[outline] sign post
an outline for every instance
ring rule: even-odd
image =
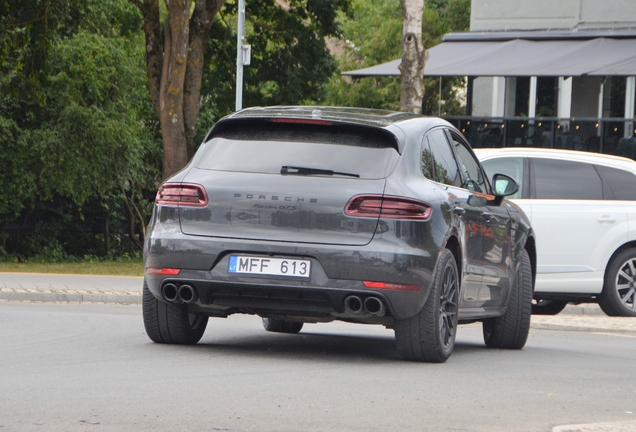
[[[242,109],[243,77],[243,66],[250,64],[251,56],[251,46],[247,45],[244,45],[245,39],[244,32],[245,34],[245,0],[239,0],[238,15],[237,47],[237,62],[236,85],[236,112]]]

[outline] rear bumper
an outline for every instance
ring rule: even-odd
[[[223,317],[236,313],[256,314],[261,316],[280,317],[291,317],[308,322],[329,321],[336,319],[369,323],[390,324],[397,318],[406,318],[419,312],[419,304],[425,302],[429,289],[425,288],[418,292],[398,292],[364,288],[354,281],[333,281],[333,286],[282,285],[273,281],[254,280],[249,283],[245,281],[222,281],[211,278],[208,272],[198,272],[186,271],[182,277],[163,277],[147,274],[146,279],[150,290],[155,297],[162,301],[166,301],[162,288],[168,285],[173,285],[178,289],[184,286],[191,286],[195,294],[189,304],[192,310],[215,316]],[[382,314],[372,314],[363,308],[357,313],[347,309],[344,302],[351,296],[357,297],[362,304],[369,298],[377,299],[387,308]],[[174,302],[183,302],[178,297]]]
[[[157,299],[168,301],[163,289],[167,284],[172,284],[171,290],[187,284],[194,289],[195,296],[189,303],[193,309],[214,316],[227,316],[234,313],[247,313],[265,316],[291,316],[316,321],[338,319],[363,322],[390,324],[393,319],[404,319],[415,315],[421,310],[428,296],[437,254],[409,247],[405,249],[377,238],[362,248],[345,246],[290,244],[275,242],[220,241],[216,239],[180,235],[181,238],[159,239],[150,237],[146,246],[145,268],[176,268],[182,270],[175,276],[145,274],[149,289]],[[243,254],[307,259],[312,261],[311,278],[303,279],[291,277],[229,274],[228,269],[229,257],[233,254]],[[345,300],[350,296],[357,296],[362,302],[369,297],[379,299],[386,309],[381,317],[365,313],[352,313],[345,308]],[[422,286],[421,290],[415,291],[364,287],[363,281],[383,282]]]

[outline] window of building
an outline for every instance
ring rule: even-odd
[[[626,77],[616,76],[612,77],[608,77],[605,81],[604,87],[603,114],[604,117],[620,118],[625,118],[626,85]]]
[[[536,117],[556,117],[557,108],[556,104],[558,87],[558,77],[537,77],[537,86]]]
[[[516,77],[516,92],[515,101],[514,116],[527,117],[529,112],[529,108],[528,104],[530,92],[530,77]]]

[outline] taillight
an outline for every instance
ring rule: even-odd
[[[163,204],[181,206],[205,207],[208,203],[208,198],[203,186],[197,184],[183,183],[165,183],[158,190],[155,201],[156,204]]]
[[[346,216],[390,219],[413,220],[428,220],[432,212],[432,207],[427,203],[417,200],[409,198],[392,196],[372,195],[357,195],[350,199],[345,208],[345,212]]]
[[[150,267],[145,269],[145,273],[147,274],[158,275],[177,275],[179,274],[181,270],[180,269],[172,268],[154,268]]]
[[[373,288],[391,290],[408,291],[417,292],[421,290],[424,286],[405,284],[383,282],[367,281],[363,281],[364,286],[369,288]]]

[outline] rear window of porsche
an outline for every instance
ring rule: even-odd
[[[326,125],[290,123],[277,123],[261,121],[235,122],[224,125],[213,131],[212,137],[198,151],[193,162],[196,167],[202,169],[225,171],[279,174],[284,166],[302,167],[354,174],[367,179],[383,178],[389,175],[395,166],[399,157],[397,141],[394,136],[385,130],[367,127],[336,124]]]

